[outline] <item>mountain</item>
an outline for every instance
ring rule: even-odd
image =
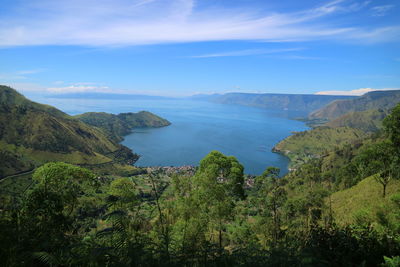
[[[101,112],[90,112],[74,116],[79,120],[85,123],[99,128],[105,132],[107,136],[117,142],[122,141],[123,137],[131,132],[133,128],[154,127],[160,127],[167,126],[171,124],[170,122],[152,113],[145,111],[141,111],[137,113],[121,113],[117,115]]]
[[[357,111],[353,111],[345,114],[325,124],[327,126],[332,128],[341,127],[348,127],[355,128],[361,130],[365,132],[376,132],[382,128],[382,123],[383,119],[387,116],[388,110],[379,109],[375,110]]]
[[[108,163],[116,163],[131,164],[138,159],[138,155],[132,153],[130,149],[107,137],[102,130],[87,124],[53,107],[36,103],[29,100],[12,88],[5,86],[0,86],[0,162],[0,177],[27,171],[48,161],[61,161],[83,165],[98,165]],[[156,115],[141,112],[139,116],[122,115],[123,121],[130,125],[134,122],[139,124],[151,120]]]
[[[367,93],[365,95],[352,99],[341,100],[337,100],[320,109],[313,112],[308,117],[313,120],[317,119],[321,119],[330,120],[337,118],[349,112],[365,111],[367,110],[376,109],[374,110],[380,109],[387,110],[393,107],[400,102],[400,90],[394,91],[375,91]]]
[[[263,94],[241,93],[229,93],[221,95],[212,95],[208,97],[200,96],[198,98],[218,103],[229,104],[234,104],[257,107],[272,109],[280,109],[294,111],[310,112],[320,108],[335,100],[342,99],[352,99],[352,96],[339,96],[296,94]]]

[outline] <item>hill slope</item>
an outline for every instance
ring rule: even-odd
[[[377,221],[377,213],[383,205],[390,206],[391,202],[390,198],[393,194],[400,193],[400,181],[395,179],[391,180],[387,187],[387,194],[385,198],[382,198],[382,186],[372,177],[368,177],[360,182],[356,185],[348,189],[336,192],[332,194],[331,199],[332,208],[336,221],[344,225],[353,223],[361,217],[368,220],[373,221]]]
[[[103,130],[107,135],[110,138],[118,142],[122,140],[124,135],[129,134],[133,128],[152,127],[160,127],[167,126],[171,124],[170,122],[152,113],[145,111],[141,111],[137,113],[122,113],[117,115],[101,112],[90,112],[81,114],[74,117],[85,123],[99,128]]]
[[[382,123],[383,119],[387,116],[389,110],[377,109],[379,110],[374,110],[358,111],[350,112],[339,117],[325,124],[327,126],[332,128],[339,127],[350,127],[354,128],[359,129],[365,132],[375,132],[382,128]]]
[[[368,135],[361,130],[348,127],[329,128],[331,127],[318,127],[311,130],[296,133],[279,142],[273,149],[273,151],[281,153],[289,157],[291,161],[290,164],[292,168],[296,168],[301,164],[307,162],[309,159],[319,157],[327,151],[343,146],[347,144],[351,144],[367,136]]]
[[[125,160],[132,163],[136,160],[138,156],[133,154],[129,149],[107,138],[103,132],[80,121],[64,113],[53,107],[36,103],[29,100],[10,87],[0,85],[0,156],[3,161],[0,167],[0,176],[5,176],[26,170],[35,165],[48,161],[63,161],[78,164],[98,164],[112,161],[117,153],[119,160]]]
[[[382,109],[387,110],[393,107],[400,102],[400,90],[395,91],[376,91],[370,92],[360,97],[354,99],[342,100],[337,100],[320,109],[313,112],[309,116],[310,119],[324,119],[331,120],[341,116],[349,112],[364,111],[374,109]]]

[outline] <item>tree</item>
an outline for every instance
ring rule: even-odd
[[[281,224],[282,226],[282,209],[287,199],[287,193],[281,183],[282,181],[279,177],[280,168],[268,167],[263,173],[262,175],[256,178],[256,182],[257,193],[256,202],[259,209],[259,227],[263,233],[265,240],[265,246],[270,235],[272,238],[272,246],[276,247],[282,235]]]
[[[125,208],[132,211],[135,206],[137,206],[138,199],[137,195],[138,193],[136,189],[135,188],[135,184],[128,178],[120,178],[112,181],[110,185],[109,194],[114,197],[116,197],[115,201],[114,202],[116,206],[119,206],[116,208],[123,209]]]
[[[220,152],[216,151],[212,151],[205,157],[200,161],[199,174],[205,175],[210,178],[226,184],[230,194],[236,199],[244,199],[245,196],[243,187],[244,183],[244,168],[238,161],[235,157],[231,156],[225,156]]]
[[[93,191],[98,187],[98,183],[94,174],[90,171],[86,169],[69,164],[60,162],[51,162],[53,163],[48,163],[38,168],[33,175],[33,180],[37,182],[36,188],[41,188],[46,192],[54,192],[60,195],[65,206],[65,209],[70,215],[76,207],[77,203],[78,197],[84,194],[84,192]]]
[[[384,129],[386,133],[396,149],[397,154],[399,154],[400,152],[400,104],[399,104],[395,107],[394,107],[390,114],[384,119],[383,123]]]
[[[390,140],[386,140],[381,142],[367,146],[355,157],[354,161],[357,167],[358,167],[359,175],[363,178],[373,175],[376,181],[382,185],[383,189],[383,198],[386,194],[386,188],[392,178],[398,178],[399,169],[395,155],[395,148]]]

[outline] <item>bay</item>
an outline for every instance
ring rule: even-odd
[[[122,144],[128,147],[141,156],[135,165],[140,166],[169,166],[198,165],[199,161],[212,150],[217,150],[227,155],[235,156],[245,167],[245,173],[259,175],[269,166],[280,167],[282,175],[287,172],[288,162],[287,158],[271,151],[274,145],[291,134],[292,131],[302,131],[308,129],[303,123],[289,118],[298,117],[305,114],[295,114],[280,110],[272,110],[235,105],[230,105],[184,99],[180,99],[132,100],[115,99],[111,100],[101,99],[74,99],[40,98],[35,101],[50,104],[71,115],[75,115],[85,112],[107,112],[111,113],[132,112],[147,110],[169,120],[172,124],[166,127],[136,129],[123,140]]]

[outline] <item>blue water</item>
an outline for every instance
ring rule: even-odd
[[[288,118],[298,114],[289,114],[283,111],[256,108],[233,105],[228,105],[197,101],[185,100],[114,100],[92,99],[67,99],[43,98],[36,101],[53,105],[67,113],[73,115],[89,111],[117,113],[126,112],[136,112],[142,110],[147,110],[167,119],[173,124],[167,127],[159,128],[135,129],[132,134],[126,136],[122,144],[128,147],[141,156],[139,160],[135,165],[142,166],[166,166],[197,165],[200,160],[212,150],[217,150],[227,155],[233,155],[244,165],[246,174],[260,174],[269,166],[275,166],[281,168],[283,174],[287,172],[288,158],[271,152],[274,145],[281,140],[290,135],[292,131],[301,131],[308,128],[302,123]]]

